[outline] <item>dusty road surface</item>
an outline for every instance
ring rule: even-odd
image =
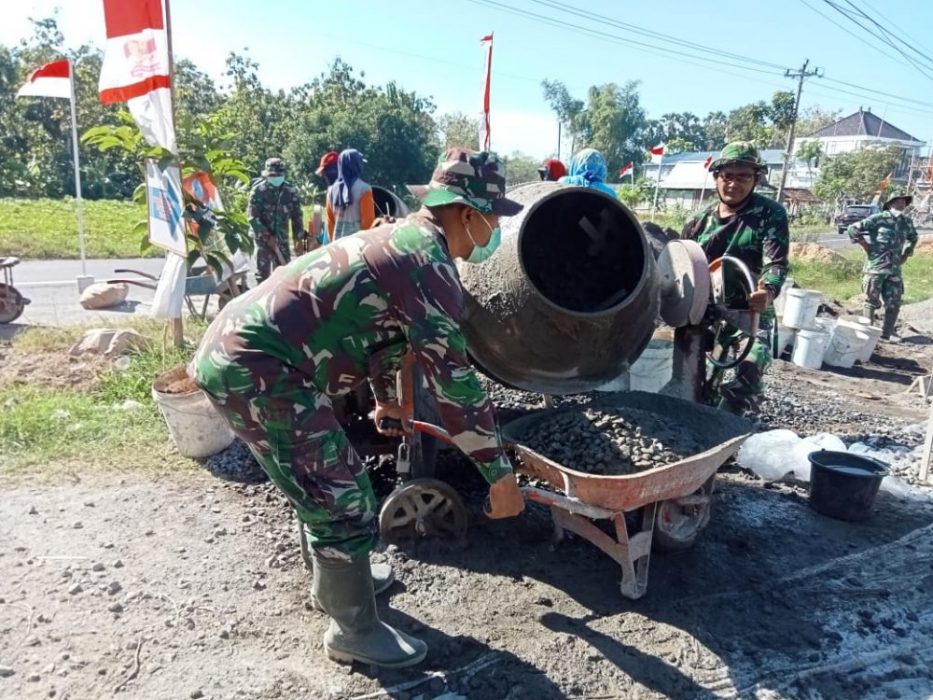
[[[309,607],[309,578],[299,555],[291,513],[272,486],[223,483],[202,469],[156,474],[120,464],[121,472],[51,464],[43,474],[22,474],[0,480],[0,698],[447,698],[674,698],[915,699],[933,697],[933,503],[928,486],[900,498],[880,492],[870,521],[852,524],[823,517],[809,507],[805,488],[792,484],[765,484],[732,463],[719,473],[710,525],[690,551],[653,555],[648,593],[636,602],[619,595],[619,569],[593,546],[572,536],[555,546],[547,512],[535,505],[514,521],[488,522],[478,513],[483,489],[474,471],[457,458],[446,457],[439,474],[463,493],[474,515],[468,540],[462,547],[430,544],[378,553],[393,564],[399,579],[380,606],[387,621],[425,639],[431,647],[423,667],[402,672],[335,665],[324,658],[320,642],[327,620]],[[928,313],[921,309],[904,314],[919,330],[906,343],[881,346],[871,362],[847,371],[806,371],[776,362],[760,426],[792,427],[803,435],[829,429],[849,442],[870,436],[917,445],[929,407],[903,390],[933,362]],[[505,415],[528,397],[499,392],[495,397]],[[382,495],[392,485],[391,463],[374,474]],[[915,482],[916,464],[904,463],[898,474]]]

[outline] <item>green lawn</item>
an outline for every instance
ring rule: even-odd
[[[94,385],[64,388],[30,380],[0,384],[0,475],[26,471],[33,473],[44,472],[51,464],[60,469],[63,465],[97,466],[109,469],[146,468],[158,470],[191,467],[195,463],[179,456],[171,447],[167,429],[150,393],[152,380],[165,370],[186,363],[191,351],[163,347],[162,324],[148,320],[125,325],[138,329],[153,342],[148,350],[130,354],[130,365],[122,371],[112,367],[103,369]],[[80,337],[84,329],[75,327],[51,329],[35,327],[15,336],[11,344],[15,352],[28,353],[37,363],[62,358],[67,365],[67,348]],[[193,323],[185,327],[189,338],[195,339],[203,333],[204,325]],[[127,400],[139,403],[133,410],[123,410]]]
[[[861,293],[861,272],[865,253],[857,249],[844,253],[845,261],[833,264],[818,262],[802,262],[791,260],[789,273],[800,287],[820,290],[825,294],[839,301],[846,301]],[[933,254],[924,254],[913,255],[903,267],[905,288],[904,303],[912,303],[925,300],[933,297]]]
[[[60,200],[40,199],[35,200],[13,199],[0,199],[0,255],[13,255],[28,259],[70,259],[79,257],[79,251],[74,199],[68,198]],[[89,258],[139,257],[140,234],[131,232],[136,223],[145,217],[145,209],[128,201],[97,200],[84,202],[86,253]],[[154,257],[163,255],[161,250],[151,249],[147,255]]]

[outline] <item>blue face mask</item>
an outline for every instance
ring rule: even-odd
[[[274,187],[280,187],[284,183],[285,177],[283,176],[270,176],[266,178],[267,182]]]
[[[501,242],[501,228],[498,226],[492,228],[484,217],[483,222],[490,228],[491,234],[488,242],[483,246],[478,245],[467,227],[467,232],[474,245],[473,250],[465,262],[476,264],[481,263],[489,259],[498,248]]]

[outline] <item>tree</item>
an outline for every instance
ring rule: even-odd
[[[510,155],[504,158],[505,172],[508,187],[530,182],[535,182],[540,180],[538,169],[541,165],[540,161],[518,151],[513,151]]]
[[[802,137],[809,136],[823,128],[830,125],[836,121],[841,113],[841,110],[825,110],[818,106],[802,110],[798,118],[796,133]]]
[[[662,115],[659,119],[648,121],[645,130],[645,142],[650,145],[656,145],[660,143],[669,144],[675,142],[681,145],[681,150],[692,150],[698,148],[704,148],[707,140],[705,129],[699,118],[690,112],[670,113]]]
[[[474,150],[479,150],[479,135],[481,124],[480,119],[470,117],[460,112],[456,112],[442,115],[436,120],[441,137],[441,145],[445,148],[456,146],[462,146]]]
[[[705,138],[705,142],[702,146],[703,150],[720,150],[727,142],[728,117],[723,111],[715,111],[709,113],[704,119],[702,127]]]
[[[865,148],[857,151],[828,158],[821,167],[819,178],[813,189],[813,193],[825,201],[834,201],[842,197],[852,197],[865,202],[874,195],[883,179],[892,172],[903,157],[903,151],[895,146],[884,149]]]
[[[584,109],[584,102],[571,96],[567,87],[560,81],[542,80],[542,86],[545,100],[557,116],[559,122],[571,137],[571,152],[575,151],[578,137],[580,133],[580,122]]]
[[[644,157],[644,131],[646,124],[645,112],[640,105],[636,81],[631,81],[620,87],[614,83],[590,87],[586,109],[580,118],[580,131],[581,145],[599,150],[605,158],[609,173],[616,173],[626,162],[641,162]]]
[[[797,158],[805,160],[807,163],[808,170],[812,170],[812,167],[819,164],[819,160],[823,153],[820,141],[804,141],[800,143],[796,153]]]

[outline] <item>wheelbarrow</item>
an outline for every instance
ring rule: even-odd
[[[185,301],[189,310],[192,315],[204,320],[206,316],[210,295],[214,294],[218,295],[218,305],[221,309],[233,298],[239,294],[247,272],[235,272],[224,280],[218,281],[212,272],[205,266],[197,266],[191,268],[186,279],[185,292]],[[116,274],[133,274],[139,276],[135,278],[119,278],[109,279],[108,283],[122,283],[134,285],[154,290],[157,288],[159,277],[148,273],[133,269],[114,269]],[[195,306],[193,296],[205,296],[200,312]]]
[[[639,392],[628,392],[593,401],[586,407],[608,411],[629,408],[656,414],[668,421],[675,421],[695,433],[701,444],[709,447],[702,452],[672,463],[628,475],[600,475],[586,473],[558,463],[522,444],[524,436],[559,413],[579,410],[579,406],[542,410],[506,424],[503,431],[517,473],[529,478],[529,483],[521,488],[525,499],[549,506],[558,542],[566,531],[571,531],[592,543],[621,566],[620,592],[627,598],[638,599],[646,593],[652,545],[669,550],[681,550],[691,546],[709,522],[715,475],[720,466],[734,454],[751,432],[751,425],[740,417],[677,398]],[[433,519],[449,518],[447,505],[439,498],[425,503],[418,515],[427,531]],[[450,442],[450,437],[441,427],[415,420],[410,422],[413,430]],[[405,489],[418,484],[416,479],[397,488],[386,504],[413,502],[405,494]],[[599,520],[610,520],[613,535],[608,534],[594,523]],[[626,513],[639,513],[638,525],[632,528],[626,518]]]
[[[20,260],[16,257],[0,258],[0,270],[2,270],[2,282],[0,282],[0,324],[12,323],[21,315],[25,307],[31,300],[25,297],[13,286],[13,273],[12,268],[19,264]]]

